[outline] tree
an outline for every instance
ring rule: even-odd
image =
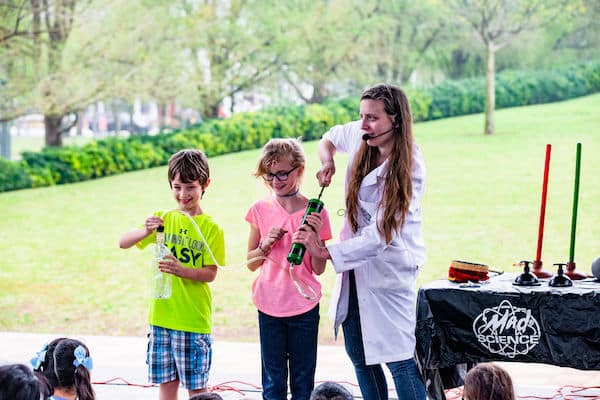
[[[26,60],[33,50],[32,35],[41,34],[40,30],[34,31],[31,26],[29,0],[7,0],[0,3],[0,122],[9,121],[25,113],[31,101],[33,87],[30,83],[31,69]]]
[[[325,98],[331,96],[335,90],[342,90],[349,78],[362,69],[358,59],[365,47],[366,37],[370,31],[379,6],[377,2],[348,0],[326,1],[299,0],[288,3],[288,20],[287,27],[290,46],[285,51],[285,67],[280,71],[285,81],[294,91],[297,97],[307,103],[319,103]]]
[[[194,88],[197,101],[203,117],[217,117],[219,108],[225,98],[235,98],[236,94],[252,88],[271,76],[280,67],[283,24],[278,12],[282,6],[276,1],[233,0],[226,2],[215,0],[180,0],[173,15],[173,22],[180,27],[177,35],[181,38],[178,56],[184,59],[185,69],[178,73],[187,76],[187,85]]]
[[[552,52],[559,52],[566,51],[570,53],[573,52],[580,58],[587,60],[597,59],[600,55],[600,25],[598,22],[600,19],[600,2],[593,0],[583,0],[581,6],[573,9],[573,15],[561,14],[561,18],[552,21],[548,30],[553,37],[552,48]]]
[[[365,85],[380,81],[402,84],[407,83],[417,69],[426,69],[427,56],[431,49],[448,29],[447,15],[440,10],[433,1],[426,1],[414,2],[407,0],[397,0],[392,2],[383,2],[377,7],[375,19],[370,32],[363,39],[366,45],[361,54],[361,64],[372,67],[367,70],[361,69]]]
[[[76,123],[78,112],[97,101],[114,97],[131,98],[135,92],[145,93],[140,72],[145,72],[150,78],[160,73],[154,70],[154,75],[149,74],[157,44],[162,42],[165,23],[165,11],[160,4],[152,4],[143,0],[125,2],[114,0],[81,0],[61,1],[41,0],[19,1],[13,0],[12,4],[0,2],[0,37],[4,39],[0,43],[0,76],[6,75],[4,89],[0,88],[0,98],[7,98],[2,103],[2,117],[8,120],[36,109],[44,115],[46,146],[61,146],[63,133]],[[156,83],[155,88],[165,87]]]
[[[487,59],[485,105],[485,126],[484,133],[490,135],[495,132],[494,120],[495,98],[495,55],[497,51],[508,45],[517,37],[525,31],[539,28],[567,9],[575,7],[574,3],[560,0],[553,1],[533,0],[452,0],[447,3],[451,10],[461,17],[475,32],[486,48]]]

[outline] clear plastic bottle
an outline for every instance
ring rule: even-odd
[[[151,288],[152,296],[156,299],[166,299],[170,298],[172,289],[172,278],[171,274],[161,272],[159,269],[158,263],[171,253],[165,245],[164,232],[164,226],[162,225],[156,229],[156,242],[154,250],[152,267]]]

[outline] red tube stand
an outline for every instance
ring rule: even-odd
[[[570,279],[575,280],[579,280],[588,278],[589,276],[585,274],[578,271],[575,271],[576,266],[576,262],[567,262],[566,266],[567,268],[565,272],[564,272]]]
[[[543,266],[543,264],[541,260],[534,260],[533,263],[533,268],[531,272],[538,278],[542,279],[545,278],[549,278],[553,276],[553,274],[547,270],[543,269],[542,264]]]

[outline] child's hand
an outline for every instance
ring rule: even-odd
[[[177,276],[185,278],[185,273],[188,268],[183,267],[179,262],[176,257],[170,254],[164,257],[158,264],[159,270],[162,272],[168,273]]]
[[[306,218],[305,224],[304,225],[309,228],[314,230],[317,234],[321,231],[322,225],[322,219],[320,213],[316,213],[312,212]]]
[[[280,240],[287,231],[282,228],[278,227],[275,227],[271,228],[267,236],[262,242],[263,247],[267,247],[269,249],[278,241]]]
[[[147,233],[149,234],[157,228],[164,223],[163,219],[157,216],[149,216],[145,221],[145,228]]]

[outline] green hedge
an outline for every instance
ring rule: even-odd
[[[227,119],[211,119],[198,126],[166,134],[138,136],[98,140],[79,147],[44,148],[41,152],[24,152],[20,161],[13,162],[0,159],[0,192],[82,181],[166,164],[171,154],[183,148],[200,148],[210,157],[227,153],[259,148],[272,137],[300,137],[304,140],[316,140],[333,125],[347,122],[358,117],[359,98],[353,98],[330,100],[320,104],[268,108],[258,112],[238,113]],[[558,101],[600,92],[600,62],[588,62],[549,71],[506,71],[496,75],[496,107],[501,108]],[[483,77],[453,81],[446,81],[429,88],[407,90],[415,122],[482,112],[484,105],[484,91],[485,83]]]
[[[496,75],[495,84],[495,105],[497,109],[566,100],[600,91],[600,61],[572,65],[548,71],[505,71]],[[446,81],[426,90],[431,100],[428,108],[412,109],[416,121],[422,121],[483,112],[484,108],[485,84],[484,78],[472,78],[455,81]]]

